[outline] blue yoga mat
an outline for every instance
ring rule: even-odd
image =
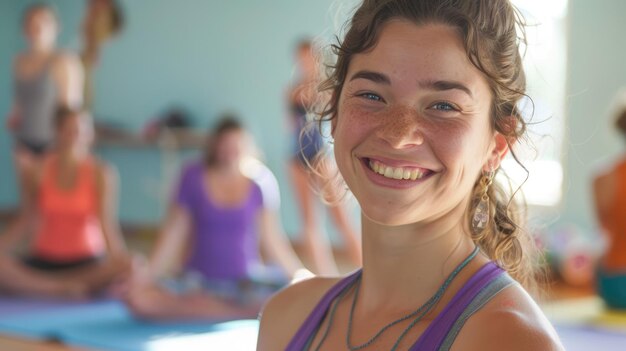
[[[13,315],[55,309],[80,305],[85,303],[83,302],[75,302],[50,299],[40,299],[18,298],[10,298],[0,297],[0,318],[2,318]]]
[[[149,323],[137,320],[131,316],[123,304],[117,301],[104,301],[84,303],[19,299],[0,299],[0,332],[41,340],[55,339],[71,345],[81,346],[98,350],[125,351],[155,351],[178,350],[193,351],[218,350],[241,351],[254,350],[258,331],[258,321],[248,320],[220,323]],[[626,351],[626,333],[615,332],[591,326],[557,325],[557,331],[568,351],[587,351],[591,350],[614,351]]]
[[[4,314],[0,305],[0,332],[43,340],[58,340],[67,344],[102,350],[123,351],[201,350],[254,350],[258,329],[258,322],[254,320],[247,320],[219,323],[190,322],[186,323],[150,323],[133,318],[122,303],[118,301],[101,301],[92,303],[47,305],[41,310],[36,311],[32,309],[18,313]],[[4,300],[4,305],[9,304]]]

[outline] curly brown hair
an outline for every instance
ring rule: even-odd
[[[526,123],[518,106],[527,91],[520,47],[526,44],[523,18],[516,8],[507,0],[364,0],[346,27],[347,31],[343,40],[337,39],[337,44],[331,46],[332,53],[337,57],[335,63],[327,66],[326,73],[327,78],[319,85],[319,92],[326,98],[316,113],[318,123],[329,121],[337,117],[339,99],[352,57],[356,54],[366,52],[375,46],[383,25],[393,19],[402,19],[418,25],[436,23],[448,25],[456,29],[463,41],[467,55],[473,65],[482,72],[491,89],[492,101],[490,111],[492,128],[506,137],[513,157],[520,163],[512,149],[513,145],[525,135]],[[490,225],[482,233],[473,233],[472,238],[490,258],[506,269],[516,279],[528,287],[534,287],[534,268],[536,250],[532,238],[519,224],[523,219],[523,204],[519,201],[513,201],[513,195],[494,182],[488,191],[493,215],[490,219]],[[475,183],[473,190],[474,199],[466,212],[468,225],[481,190],[479,177]]]

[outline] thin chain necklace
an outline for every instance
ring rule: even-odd
[[[352,351],[360,350],[370,345],[382,335],[386,330],[395,325],[410,318],[415,317],[411,324],[403,331],[391,350],[396,349],[400,341],[412,327],[428,313],[436,304],[440,299],[452,281],[458,274],[478,253],[478,247],[476,246],[470,255],[465,258],[453,271],[439,288],[435,294],[421,306],[414,311],[401,318],[391,322],[383,327],[382,329],[366,342],[360,345],[353,346],[350,340],[350,336],[352,331],[353,316],[359,291],[360,284],[357,285],[353,299],[349,315],[348,326],[346,338],[346,346]]]
[[[416,317],[402,332],[392,347],[391,351],[395,351],[399,345],[400,342],[406,335],[437,303],[441,298],[450,284],[462,269],[470,263],[480,250],[477,245],[470,255],[465,258],[453,271],[439,288],[437,292],[422,305],[410,313],[389,323],[379,330],[374,336],[364,343],[359,345],[352,345],[350,336],[352,332],[352,322],[357,299],[360,288],[360,283],[361,277],[357,278],[354,283],[356,287],[349,314],[346,338],[346,345],[350,351],[355,351],[367,347],[377,340],[386,330],[397,324],[414,317]],[[325,340],[327,336],[335,314],[337,306],[350,289],[346,289],[339,297],[331,309],[327,326],[321,339],[315,350],[318,351]]]
[[[338,297],[331,308],[329,315],[327,324],[324,332],[317,346],[314,351],[319,351],[327,337],[332,324],[336,309],[345,295],[353,288],[351,287],[355,285],[359,279],[355,279],[352,283],[350,287],[344,290]]]

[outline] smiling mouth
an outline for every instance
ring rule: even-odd
[[[423,178],[432,172],[430,170],[417,168],[413,167],[394,167],[383,163],[377,160],[370,159],[366,159],[365,162],[370,170],[386,178],[400,180],[407,180],[414,181],[419,180]]]

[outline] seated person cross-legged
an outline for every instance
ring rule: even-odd
[[[42,161],[41,166],[33,168],[27,175],[27,202],[19,216],[18,225],[10,226],[0,237],[0,293],[41,297],[84,298],[103,291],[117,278],[123,276],[130,266],[126,249],[116,219],[116,178],[113,168],[95,157],[89,150],[93,135],[93,126],[90,116],[86,113],[60,107],[56,113],[56,136],[54,148]],[[21,240],[29,243],[24,253],[18,253]],[[36,235],[30,242],[26,236],[32,232]]]
[[[302,266],[283,233],[278,220],[278,184],[270,171],[261,163],[246,156],[248,138],[240,123],[230,117],[220,121],[209,137],[209,143],[203,160],[191,162],[183,170],[148,267],[137,267],[126,297],[126,303],[136,316],[146,319],[205,320],[222,320],[255,317],[266,298],[288,282]],[[173,278],[167,275],[176,259],[183,264]],[[279,267],[268,268],[261,264],[260,252]]]

